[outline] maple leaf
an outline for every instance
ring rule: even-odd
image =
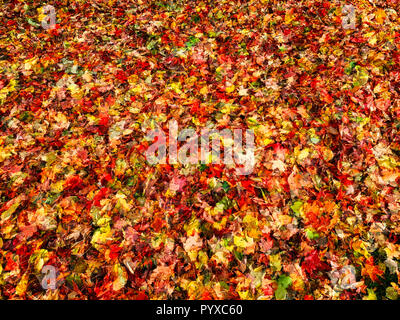
[[[366,275],[374,282],[378,280],[378,276],[381,276],[384,272],[379,267],[374,264],[374,259],[373,257],[369,257],[366,261],[364,266],[362,269],[361,273],[362,275]]]

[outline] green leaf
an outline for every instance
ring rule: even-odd
[[[155,49],[159,41],[157,40],[159,39],[154,39],[150,40],[146,45],[146,47],[148,50],[152,50]]]
[[[224,181],[222,185],[222,189],[223,188],[225,192],[228,192],[230,188],[228,183],[225,181]]]
[[[285,288],[279,286],[275,292],[275,298],[278,300],[285,300],[286,298],[287,292]]]
[[[190,36],[188,41],[185,44],[185,46],[189,49],[190,49],[196,45],[200,40],[196,37],[192,36]]]
[[[390,287],[386,288],[386,297],[390,299],[391,300],[396,300],[398,299],[398,295],[396,291],[393,287]]]
[[[287,295],[287,290],[286,290],[292,283],[292,278],[291,280],[290,276],[285,275],[282,275],[277,279],[278,286],[277,290],[275,292],[275,298],[278,300],[285,300]]]
[[[45,204],[51,204],[49,205],[53,204],[53,202],[62,194],[60,193],[56,193],[52,194],[52,192],[45,201]]]
[[[320,140],[320,138],[316,136],[314,137],[313,137],[310,139],[313,144],[317,144]]]
[[[278,287],[281,287],[285,289],[290,285],[292,284],[292,280],[289,276],[283,275],[281,275],[278,280]]]
[[[216,204],[220,204],[223,205],[223,209],[226,210],[232,207],[232,200],[225,196]]]
[[[311,240],[313,240],[319,238],[319,234],[316,232],[312,230],[308,229],[306,231],[306,236]]]
[[[303,202],[301,201],[296,201],[291,207],[291,209],[294,210],[292,211],[298,215],[299,213],[300,215],[300,211],[303,205]]]
[[[200,16],[196,14],[197,15],[192,16],[191,20],[195,22],[196,23],[200,21],[201,20]]]
[[[66,280],[67,284],[73,287],[74,282],[79,288],[82,284],[82,281],[79,275],[75,273],[70,273],[66,278]]]
[[[25,111],[20,115],[19,120],[26,122],[30,122],[33,118],[33,116],[29,113],[31,112]]]
[[[29,24],[35,27],[39,27],[41,25],[37,23],[36,22],[29,18],[27,20]]]
[[[222,287],[227,290],[231,289],[230,288],[228,284],[222,281],[219,282],[219,283],[221,287]]]
[[[234,255],[237,259],[241,261],[243,258],[243,257],[242,253],[239,252],[235,250],[233,250]]]

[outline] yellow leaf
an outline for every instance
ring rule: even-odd
[[[189,257],[192,262],[196,261],[198,252],[197,250],[191,250],[187,251],[187,253]]]
[[[253,216],[249,214],[247,214],[243,219],[243,223],[250,224],[258,225],[256,224],[258,224],[258,220]]]
[[[112,240],[112,232],[109,225],[106,226],[101,228],[100,228],[95,231],[91,240],[91,244],[94,245],[92,246],[98,250],[102,249],[101,248],[101,245],[106,243],[107,241]]]
[[[203,251],[199,251],[198,254],[198,261],[200,261],[196,263],[196,267],[198,268],[203,266],[207,264],[208,260],[208,258],[207,254]]]
[[[249,300],[251,299],[251,295],[249,294],[249,290],[245,290],[247,291],[238,291],[238,293],[241,299],[244,300]]]
[[[8,158],[12,156],[12,154],[9,149],[10,148],[4,148],[0,147],[0,163],[7,159]]]
[[[328,148],[324,148],[323,151],[323,156],[325,161],[330,161],[334,156],[333,152]]]
[[[188,223],[184,225],[184,229],[186,232],[188,236],[189,236],[196,232],[199,233],[200,231],[200,221],[193,215],[191,219]]]
[[[225,114],[228,114],[237,109],[238,109],[238,106],[237,106],[227,103],[228,104],[224,104],[221,109],[221,112]]]
[[[115,207],[118,209],[122,209],[122,211],[127,212],[131,209],[131,207],[127,202],[125,199],[127,197],[124,194],[120,193],[119,192],[116,196],[116,197],[118,200]]]
[[[52,184],[51,187],[51,192],[56,193],[61,193],[63,190],[64,181],[62,179],[61,181],[57,181],[57,182]]]
[[[366,246],[364,242],[360,240],[355,242],[352,245],[353,250],[358,253],[362,255],[367,258],[371,257],[370,256],[370,254],[366,248]]]
[[[10,208],[3,212],[1,216],[1,220],[4,221],[10,218],[13,213],[15,212],[18,207],[20,203],[18,200],[17,202],[11,205]]]
[[[214,215],[218,215],[223,214],[224,210],[224,204],[220,203],[217,203],[215,208],[212,208],[210,212],[210,214],[214,216]]]
[[[208,93],[208,89],[207,86],[205,86],[200,89],[200,93],[204,95]]]
[[[302,161],[308,157],[309,153],[309,148],[306,148],[304,149],[298,153],[297,157],[298,161],[302,162]]]
[[[126,285],[127,281],[127,273],[124,267],[123,267],[119,264],[115,264],[113,268],[113,272],[116,278],[113,283],[113,289],[114,291],[118,291],[120,290]]]
[[[243,219],[243,223],[247,224],[246,225],[246,233],[247,233],[249,237],[257,239],[259,238],[261,234],[261,229],[260,231],[258,219],[253,216],[249,215],[246,215]]]
[[[221,221],[213,223],[212,227],[219,231],[223,229],[225,226],[227,221],[227,217],[223,217]]]
[[[400,245],[395,244],[391,243],[387,243],[386,248],[384,248],[385,253],[386,252],[388,260],[393,258],[398,259],[400,256]]]
[[[143,93],[142,92],[142,88],[140,84],[138,84],[133,88],[132,89],[132,93],[136,95],[139,94]]]
[[[182,93],[181,89],[179,88],[181,88],[181,84],[179,82],[175,82],[170,85],[171,89],[172,89],[178,94]]]
[[[376,36],[371,36],[373,37],[368,37],[369,41],[368,39],[368,42],[370,45],[375,45],[377,41],[377,40]]]
[[[192,76],[190,77],[185,80],[185,84],[189,85],[193,85],[197,80],[198,79],[194,76]]]
[[[246,248],[252,246],[254,243],[253,239],[249,237],[235,236],[234,237],[234,244],[238,247],[242,248]]]
[[[49,254],[47,250],[45,249],[39,249],[32,254],[29,259],[29,262],[34,265],[34,268],[36,272],[40,272],[42,269],[44,265],[49,259]]]
[[[18,284],[16,288],[16,291],[17,295],[21,296],[22,295],[26,292],[27,286],[28,286],[29,274],[27,271],[22,277]]]
[[[29,71],[30,70],[31,70],[33,66],[37,63],[38,59],[37,57],[33,57],[35,58],[28,59],[24,61],[24,66],[25,70]]]
[[[228,265],[229,261],[225,252],[223,251],[219,251],[214,254],[213,259],[215,259],[218,263],[222,263],[224,265]]]
[[[377,300],[376,294],[375,293],[373,289],[367,289],[368,293],[368,295],[364,297],[363,296],[363,300]]]
[[[277,255],[271,255],[270,258],[270,263],[271,267],[277,271],[280,271],[282,269],[281,262],[280,254],[275,254]]]
[[[232,86],[226,87],[226,92],[229,93],[233,92],[235,90],[235,86],[234,85],[230,85]]]
[[[287,225],[291,223],[292,221],[292,217],[288,215],[279,215],[279,219],[282,225]]]

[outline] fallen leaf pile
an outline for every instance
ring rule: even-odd
[[[0,299],[397,299],[400,295],[398,283],[400,250],[400,3],[396,0],[377,1],[253,0],[188,1],[136,0],[62,0],[49,2],[57,12],[55,28],[45,29],[41,24],[45,16],[42,1],[2,0],[0,12]],[[145,134],[157,125],[167,133],[169,120],[177,120],[180,129],[191,128],[199,132],[204,127],[252,129],[255,136],[255,166],[251,175],[241,175],[223,163],[167,164],[149,165],[144,154],[151,143]],[[357,17],[355,30],[342,27],[342,6],[352,3]],[[56,290],[43,289],[44,266],[56,267],[59,280]]]

